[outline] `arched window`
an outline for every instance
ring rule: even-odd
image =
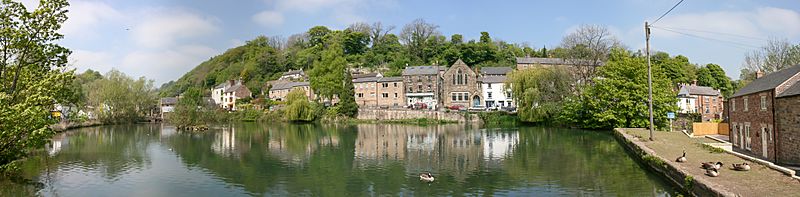
[[[459,85],[464,84],[463,74],[462,73],[462,72],[460,68],[457,72],[458,80],[457,80]]]

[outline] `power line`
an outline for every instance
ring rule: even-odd
[[[675,8],[683,2],[685,0],[681,0],[671,8],[652,23],[651,24],[651,25],[656,23],[661,19],[668,14]]]
[[[758,46],[737,42],[707,37],[688,33],[682,32],[677,31],[659,27],[652,27],[659,29],[672,32],[675,33],[680,34],[691,37],[702,39],[709,40],[731,44],[733,44],[734,46],[743,49],[755,49],[759,48]],[[739,46],[736,46],[734,45],[738,45]]]
[[[742,38],[749,39],[764,41],[771,41],[768,39],[751,36],[742,35],[729,33],[722,32],[718,32],[703,30],[691,29],[687,28],[671,27],[657,26],[659,27],[652,26],[651,27],[663,29],[668,30],[673,30],[680,31],[678,30],[706,33],[725,35]]]

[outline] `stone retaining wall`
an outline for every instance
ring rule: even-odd
[[[425,118],[427,119],[451,121],[466,123],[478,123],[482,121],[477,114],[470,114],[463,112],[450,112],[438,111],[416,110],[394,109],[359,109],[357,119],[364,120],[374,120],[379,121],[392,120],[415,119]]]
[[[655,152],[639,142],[635,141],[633,137],[629,135],[623,130],[618,128],[614,130],[615,138],[628,150],[632,152],[636,155],[635,159],[641,162],[646,166],[668,180],[670,182],[685,193],[695,196],[737,196],[733,193],[718,187],[713,187],[713,184],[692,178],[686,179],[691,176],[672,165],[665,159],[653,153]]]

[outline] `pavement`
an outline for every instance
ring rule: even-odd
[[[712,183],[712,187],[719,187],[741,196],[800,196],[800,180],[796,179],[782,171],[777,170],[768,164],[755,162],[741,155],[736,155],[726,151],[722,153],[714,152],[702,145],[707,144],[725,149],[730,143],[721,142],[707,138],[691,138],[680,132],[654,132],[655,141],[647,141],[648,132],[644,129],[624,129],[626,133],[637,138],[646,146],[654,151],[660,157],[665,159],[669,163],[685,173],[690,175],[696,179],[701,179],[705,182]],[[702,162],[716,162],[718,161],[724,162],[723,166],[718,177],[710,177],[705,174],[705,170],[700,167]],[[745,162],[751,164],[751,171],[736,171],[731,169],[731,164]],[[686,150],[688,162],[684,163],[678,163],[673,160],[681,155]]]

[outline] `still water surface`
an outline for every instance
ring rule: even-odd
[[[203,133],[178,132],[171,126],[150,124],[106,126],[80,129],[57,135],[45,150],[23,163],[22,168],[24,180],[0,180],[0,196],[264,196],[307,195],[340,196],[414,195],[418,196],[445,195],[574,196],[668,196],[675,193],[664,181],[644,169],[624,151],[609,133],[566,129],[531,127],[490,129],[469,127],[461,125],[422,126],[369,124],[355,125],[278,124],[237,123],[218,127]],[[418,173],[429,170],[437,179],[432,183],[419,182]]]

